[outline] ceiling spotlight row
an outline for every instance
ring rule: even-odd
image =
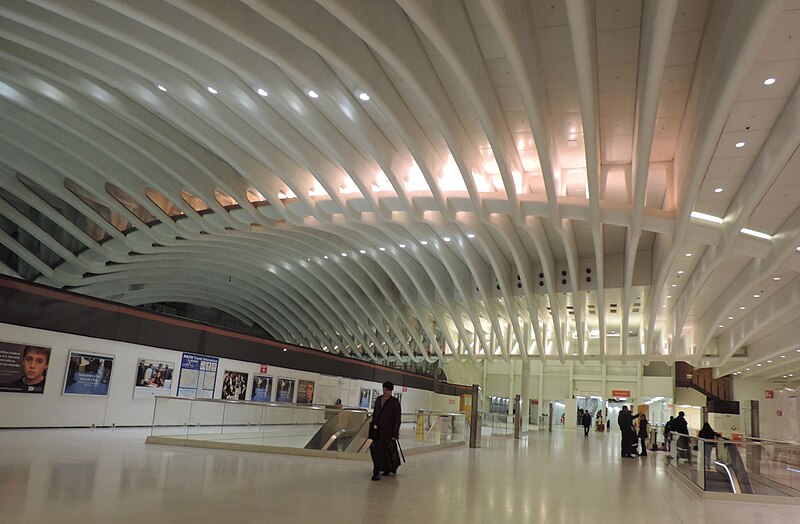
[[[409,246],[405,243],[398,243],[397,246],[404,249]],[[445,242],[450,242],[453,238],[446,236],[441,239]],[[429,244],[429,241],[425,240],[420,240],[419,243],[424,246]],[[467,233],[466,236],[471,239],[476,237],[474,233]],[[386,247],[379,247],[378,250],[382,252],[386,252]],[[361,249],[359,251],[360,254],[367,254],[367,250]],[[339,253],[343,257],[347,257],[349,253],[343,252]],[[329,259],[329,255],[324,255],[323,258],[325,259]],[[312,258],[307,258],[307,261],[312,261]]]
[[[359,99],[366,102],[370,100],[371,98],[368,93],[359,90],[356,94]],[[318,99],[320,95],[314,89],[310,89],[306,90],[307,97],[308,96],[313,99]],[[260,96],[265,97],[269,96],[268,91],[260,87],[256,89],[256,93]],[[219,92],[214,86],[206,86],[206,90],[213,95],[219,94]],[[167,92],[167,88],[160,84],[156,84],[156,87],[163,92]]]

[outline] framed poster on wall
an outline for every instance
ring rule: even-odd
[[[314,395],[315,387],[315,383],[316,382],[302,379],[298,381],[298,385],[297,404],[313,404]]]
[[[109,388],[114,360],[114,356],[75,351],[71,350],[69,353],[67,371],[65,378],[63,393],[68,394],[96,396],[107,396]]]
[[[177,396],[193,398],[213,398],[213,396],[219,360],[218,358],[188,353],[183,353],[181,361],[181,366]]]
[[[151,398],[157,396],[168,396],[171,391],[175,366],[175,362],[166,362],[149,359],[138,359],[137,367],[136,380],[134,387],[133,398]]]
[[[294,395],[295,380],[286,378],[278,378],[277,381],[276,402],[281,402],[290,403],[293,401]]]
[[[272,391],[273,377],[265,375],[255,374],[253,382],[253,388],[251,400],[255,402],[271,402],[272,398]]]
[[[46,381],[51,349],[46,347],[4,342],[0,342],[0,392],[29,393],[43,393]]]
[[[247,373],[231,371],[226,370],[224,373],[221,395],[221,399],[234,400],[246,400],[247,382],[248,384],[249,374]]]
[[[360,394],[359,407],[369,409],[370,407],[371,390],[367,388],[360,388]]]

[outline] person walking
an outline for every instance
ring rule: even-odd
[[[670,416],[670,420],[665,423],[664,428],[664,447],[666,451],[670,451],[671,435],[672,429],[672,425],[674,418],[673,416]]]
[[[704,444],[705,466],[706,470],[711,469],[711,458],[712,450],[716,448],[717,444],[714,442],[708,442],[708,440],[715,440],[722,435],[716,432],[715,432],[708,422],[706,422],[698,434],[698,437],[705,440]]]
[[[370,449],[373,466],[372,480],[377,481],[381,479],[381,472],[385,476],[396,473],[395,467],[391,464],[390,455],[390,447],[393,443],[393,439],[399,439],[399,432],[401,421],[401,408],[399,400],[392,396],[394,386],[392,382],[383,382],[383,394],[376,401],[370,425],[369,438],[373,440]]]
[[[585,410],[582,417],[582,424],[584,428],[584,436],[588,438],[589,433],[592,422],[592,417],[588,410]]]
[[[627,405],[623,405],[618,416],[618,425],[620,428],[622,438],[621,449],[621,453],[622,457],[633,458],[637,458],[632,449],[636,441],[636,436],[633,427],[632,413],[628,409]]]
[[[648,423],[645,413],[640,413],[638,420],[638,436],[640,440],[641,446],[641,451],[639,454],[640,457],[647,456],[646,442],[648,437]]]
[[[677,446],[678,450],[677,458],[686,458],[687,462],[691,463],[691,454],[690,443],[688,435],[688,424],[685,418],[685,413],[681,410],[677,417],[672,421],[670,433],[679,434],[676,446]]]

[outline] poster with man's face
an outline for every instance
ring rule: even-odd
[[[5,342],[0,342],[0,392],[29,393],[43,394],[44,390],[51,349],[46,347]]]
[[[137,367],[136,380],[134,388],[133,398],[151,398],[157,396],[168,396],[171,391],[173,375],[175,370],[175,363],[160,361],[149,359],[138,359]]]
[[[297,404],[313,404],[314,393],[315,387],[315,382],[302,379],[298,381],[298,385]]]
[[[368,409],[370,406],[371,390],[367,388],[361,388],[360,391],[360,396],[359,407]]]

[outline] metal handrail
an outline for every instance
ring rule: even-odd
[[[321,449],[323,451],[327,451],[333,444],[338,438],[341,435],[347,431],[343,428],[341,428],[333,434],[323,446]]]
[[[230,404],[247,405],[259,407],[274,407],[288,409],[300,409],[318,411],[333,411],[337,412],[344,411],[352,411],[369,413],[369,411],[363,408],[355,408],[351,407],[343,408],[329,408],[318,405],[308,405],[289,403],[263,402],[234,400],[228,399],[219,399],[197,398],[169,396],[157,396],[155,400],[162,399],[211,403]]]

